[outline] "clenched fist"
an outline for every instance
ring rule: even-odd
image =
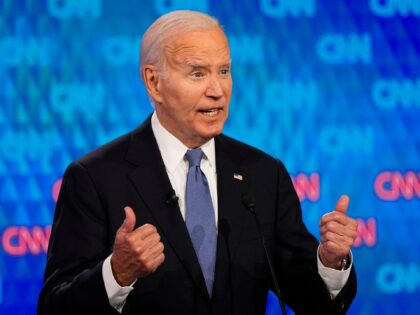
[[[163,251],[164,246],[156,229],[153,225],[146,224],[133,230],[136,222],[136,217],[131,207],[125,207],[125,219],[121,226],[117,231],[111,261],[112,272],[118,284],[122,286],[127,286],[131,284],[138,278],[144,277],[153,272],[162,264],[165,258]]]
[[[357,221],[349,217],[346,213],[349,202],[349,197],[345,195],[341,196],[336,205],[335,210],[323,216],[320,222],[320,226],[321,244],[319,250],[319,255],[322,263],[327,267],[336,269],[340,269],[342,260],[348,257],[348,256],[357,236]]]

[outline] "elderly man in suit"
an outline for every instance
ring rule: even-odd
[[[333,211],[323,216],[320,222],[320,243],[308,232],[302,220],[299,201],[287,172],[281,162],[258,150],[221,134],[227,117],[232,90],[231,63],[228,41],[217,20],[205,14],[191,11],[175,11],[158,18],[144,34],[141,47],[140,72],[155,111],[140,127],[88,154],[68,167],[65,174],[55,213],[43,288],[38,305],[38,315],[59,314],[264,314],[268,290],[274,288],[268,264],[253,214],[247,210],[244,196],[252,192],[262,232],[272,259],[284,300],[297,314],[345,314],[356,292],[356,281],[350,249],[356,237],[357,223],[346,215],[349,198],[342,195]]]

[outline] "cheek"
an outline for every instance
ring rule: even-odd
[[[179,116],[179,119],[183,119],[188,113],[191,106],[191,96],[186,93],[178,88],[168,89],[164,96],[164,103],[166,103],[166,106],[173,115]]]
[[[184,84],[176,86],[178,87],[172,90],[172,96],[175,100],[178,106],[184,110],[184,111],[188,111],[192,110],[196,108],[202,97],[205,93],[205,89],[201,85],[197,84]]]
[[[225,82],[224,81],[223,88],[223,89],[227,98],[230,99],[230,98],[232,94],[232,80],[230,79]]]

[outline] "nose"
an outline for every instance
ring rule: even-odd
[[[209,80],[205,95],[208,97],[216,100],[221,98],[223,96],[223,92],[222,85],[219,78],[211,77],[210,76]]]

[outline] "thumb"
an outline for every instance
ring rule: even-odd
[[[126,206],[125,208],[124,206],[125,215],[125,219],[121,226],[120,225],[120,230],[126,233],[133,231],[136,221],[136,217],[132,208],[128,206]]]
[[[335,207],[335,211],[342,212],[342,213],[346,213],[349,203],[350,200],[348,196],[346,195],[342,195],[339,199]]]

